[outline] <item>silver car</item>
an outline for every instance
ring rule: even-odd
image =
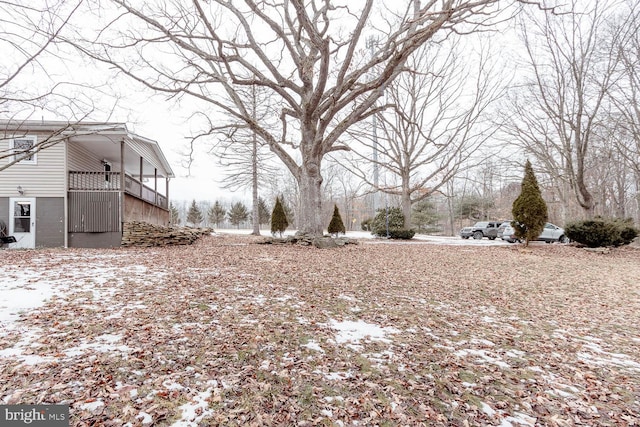
[[[542,232],[535,240],[540,241],[544,241],[547,243],[557,242],[564,243],[568,243],[569,239],[566,237],[564,229],[551,223],[546,223]],[[521,240],[515,236],[515,231],[513,227],[509,225],[504,230],[502,235],[502,239],[507,241],[511,243],[519,242]]]

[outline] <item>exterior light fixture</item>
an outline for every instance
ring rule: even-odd
[[[19,195],[23,196],[25,192],[23,188],[21,188],[23,187],[19,185],[17,186],[17,190],[19,194]]]

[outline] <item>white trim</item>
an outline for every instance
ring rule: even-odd
[[[10,222],[9,227],[9,234],[14,236],[18,242],[15,243],[11,243],[9,247],[12,248],[35,248],[36,234],[36,198],[30,197],[18,197],[14,198],[9,198],[9,218]],[[15,204],[21,202],[30,203],[28,219],[23,217],[23,220],[27,219],[29,222],[29,231],[25,232],[15,231]]]
[[[20,140],[28,140],[32,141],[32,147],[35,148],[37,144],[37,136],[33,135],[23,135],[25,136],[11,138],[9,142],[9,147],[13,154],[13,160],[15,160],[17,156],[16,151],[15,145],[15,141]],[[33,152],[30,159],[24,159],[17,162],[20,164],[30,164],[37,165],[37,153]]]

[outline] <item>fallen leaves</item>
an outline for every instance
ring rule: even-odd
[[[510,426],[636,425],[640,416],[640,335],[640,267],[638,250],[614,250],[605,257],[562,245],[542,245],[523,253],[511,247],[458,248],[420,244],[364,244],[334,250],[250,244],[242,237],[205,237],[193,246],[143,249],[2,251],[8,287],[46,289],[54,296],[0,333],[0,397],[4,403],[70,403],[72,426],[207,425],[497,425]],[[20,269],[28,269],[30,277],[25,281]]]

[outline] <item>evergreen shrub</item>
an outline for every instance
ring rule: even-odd
[[[274,236],[276,232],[279,233],[281,238],[284,231],[285,231],[289,224],[282,204],[279,198],[277,198],[271,215],[271,232]]]
[[[334,210],[332,218],[328,227],[328,233],[337,235],[340,233],[345,234],[346,230],[338,209],[337,205],[334,205]]]
[[[404,228],[404,215],[400,207],[388,207],[388,225],[389,237],[393,239],[411,239],[415,234],[414,230]],[[372,234],[381,237],[387,237],[387,208],[381,208],[377,210],[376,215],[371,223],[371,230]]]
[[[373,222],[373,218],[367,218],[362,221],[361,222],[361,230],[366,231],[371,231],[371,223]]]
[[[598,247],[615,246],[621,246],[631,243],[638,235],[639,231],[634,227],[631,219],[609,219],[598,217],[590,220],[577,221],[570,223],[565,227],[566,234],[571,240],[592,248]]]
[[[525,166],[525,173],[522,181],[521,192],[512,205],[512,213],[514,222],[512,222],[515,232],[516,237],[525,240],[525,245],[528,245],[529,241],[535,240],[542,232],[548,218],[547,207],[542,195],[531,164],[527,159]]]

